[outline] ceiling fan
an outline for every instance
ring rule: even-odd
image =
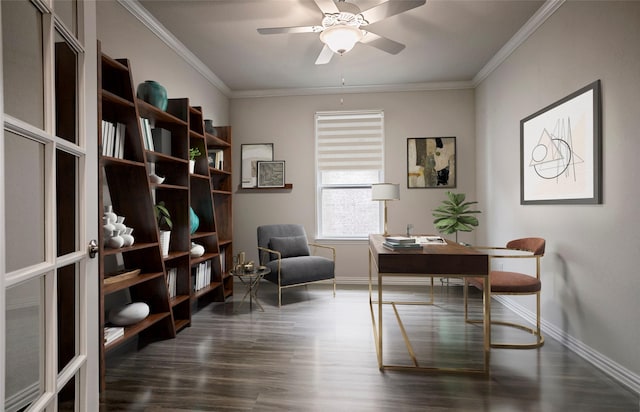
[[[324,16],[320,25],[314,26],[261,28],[257,29],[260,34],[303,33],[320,33],[320,40],[325,44],[314,64],[325,64],[330,61],[334,53],[341,55],[351,50],[358,42],[372,46],[391,54],[396,54],[404,49],[405,45],[361,28],[370,24],[426,4],[426,0],[389,0],[362,12],[356,4],[343,0],[314,0]]]

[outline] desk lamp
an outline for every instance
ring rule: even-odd
[[[387,228],[387,200],[399,200],[399,184],[385,183],[378,184],[372,184],[372,201],[384,201],[384,237],[389,235]]]

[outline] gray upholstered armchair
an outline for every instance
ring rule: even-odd
[[[258,248],[260,265],[266,266],[272,271],[264,278],[278,285],[278,305],[281,306],[281,300],[282,289],[297,286],[303,285],[322,280],[333,280],[333,292],[334,298],[336,289],[335,278],[335,248],[329,246],[309,243],[303,226],[295,224],[260,225],[257,230]],[[310,247],[323,249],[329,257],[317,255],[311,255]]]

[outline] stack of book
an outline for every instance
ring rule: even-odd
[[[104,344],[107,345],[114,341],[115,340],[123,336],[124,336],[124,327],[109,326],[105,326],[104,329]]]
[[[124,158],[125,136],[126,125],[118,122],[114,123],[102,120],[102,155],[121,159]]]
[[[391,237],[386,237],[383,246],[388,249],[393,250],[406,250],[419,249],[423,246],[421,244],[417,243],[415,238],[399,236],[395,236]]]
[[[177,273],[177,268],[173,267],[174,268],[168,268],[167,271],[167,285],[169,293],[169,297],[171,298],[175,298],[177,293],[176,287]]]

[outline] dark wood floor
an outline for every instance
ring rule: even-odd
[[[213,303],[199,310],[193,317],[193,324],[174,339],[153,343],[140,350],[110,357],[107,372],[107,389],[102,395],[101,411],[470,411],[639,411],[639,398],[549,337],[543,348],[536,350],[493,349],[491,353],[491,373],[490,378],[394,371],[380,372],[377,365],[367,290],[363,287],[339,288],[335,300],[325,287],[294,288],[284,291],[282,309],[277,307],[276,288],[269,283],[263,283],[260,295],[265,312],[249,311],[248,304],[238,309],[238,302]],[[400,312],[421,364],[439,366],[482,366],[481,327],[462,323],[461,287],[450,286],[436,292],[437,307],[401,306]],[[385,307],[385,362],[409,363],[409,358],[399,334],[391,307]],[[391,294],[398,299],[427,298],[406,287]],[[511,317],[498,303],[493,302],[493,313]],[[480,310],[481,296],[473,294],[473,310]],[[241,296],[242,286],[237,284],[236,296]],[[494,336],[503,334],[494,328]]]

